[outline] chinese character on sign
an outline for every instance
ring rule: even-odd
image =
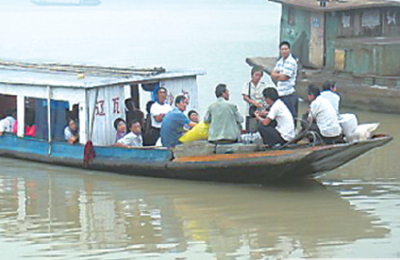
[[[113,113],[116,114],[116,113],[118,114],[120,113],[119,104],[119,97],[114,98],[112,99],[113,103]]]
[[[105,116],[104,107],[104,100],[100,100],[96,102],[95,113],[96,116]]]

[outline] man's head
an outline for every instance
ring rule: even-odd
[[[263,75],[263,67],[259,66],[254,66],[251,71],[251,76],[253,81],[258,83],[262,77]]]
[[[199,117],[198,112],[194,110],[190,110],[188,113],[188,117],[190,121],[197,123],[198,123],[199,119]]]
[[[167,93],[167,89],[163,87],[159,87],[161,88],[158,88],[156,92],[156,96],[158,103],[163,104],[164,104],[164,103],[166,99]]]
[[[280,54],[282,58],[286,59],[290,54],[290,49],[291,47],[289,42],[285,41],[281,42],[279,46],[280,50]]]
[[[178,95],[175,99],[175,105],[178,109],[182,111],[182,112],[186,110],[187,102],[187,101],[186,97],[182,95]]]
[[[141,125],[139,120],[137,119],[133,119],[133,120],[129,122],[129,128],[131,131],[133,133],[137,135],[141,134]]]
[[[114,127],[116,130],[118,132],[123,133],[121,132],[126,132],[126,124],[125,120],[121,118],[116,118],[118,119],[115,119],[114,123]]]
[[[276,89],[271,87],[267,88],[266,87],[263,91],[263,96],[266,103],[270,106],[278,99],[279,99],[279,95]]]
[[[328,81],[330,80],[324,82],[322,87],[323,91],[327,91],[328,90],[336,92],[337,90],[336,86],[336,82],[334,81]]]
[[[221,97],[225,99],[225,100],[229,100],[229,91],[226,85],[224,84],[218,84],[215,90],[215,93],[217,98]]]
[[[308,87],[308,98],[309,102],[311,102],[317,98],[320,94],[320,90],[319,89],[316,85],[312,84],[311,83]]]

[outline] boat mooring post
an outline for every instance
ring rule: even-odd
[[[48,91],[47,100],[47,112],[48,134],[48,145],[49,143],[48,155],[51,155],[52,151],[52,144],[51,127],[51,88],[52,87],[48,86],[47,91]]]

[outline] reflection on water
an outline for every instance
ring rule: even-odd
[[[326,257],[337,256],[340,249],[366,239],[373,241],[385,240],[395,227],[387,224],[367,205],[358,205],[356,201],[368,197],[371,204],[383,197],[390,197],[399,201],[400,189],[394,183],[378,182],[373,185],[361,183],[345,183],[325,181],[324,186],[316,182],[310,182],[281,186],[265,187],[228,185],[121,176],[29,163],[0,158],[2,169],[0,175],[0,237],[5,239],[5,244],[24,243],[24,247],[16,253],[7,252],[9,259],[25,257],[36,259],[55,257],[63,259],[128,259],[145,257],[179,259],[225,259],[248,258],[259,259],[266,257]]]

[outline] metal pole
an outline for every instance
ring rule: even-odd
[[[48,90],[47,101],[47,113],[48,121],[47,119],[48,127],[48,140],[49,146],[48,155],[51,155],[52,149],[52,144],[51,146],[52,141],[52,137],[51,132],[52,134],[51,127],[51,88],[49,85],[47,89]]]

